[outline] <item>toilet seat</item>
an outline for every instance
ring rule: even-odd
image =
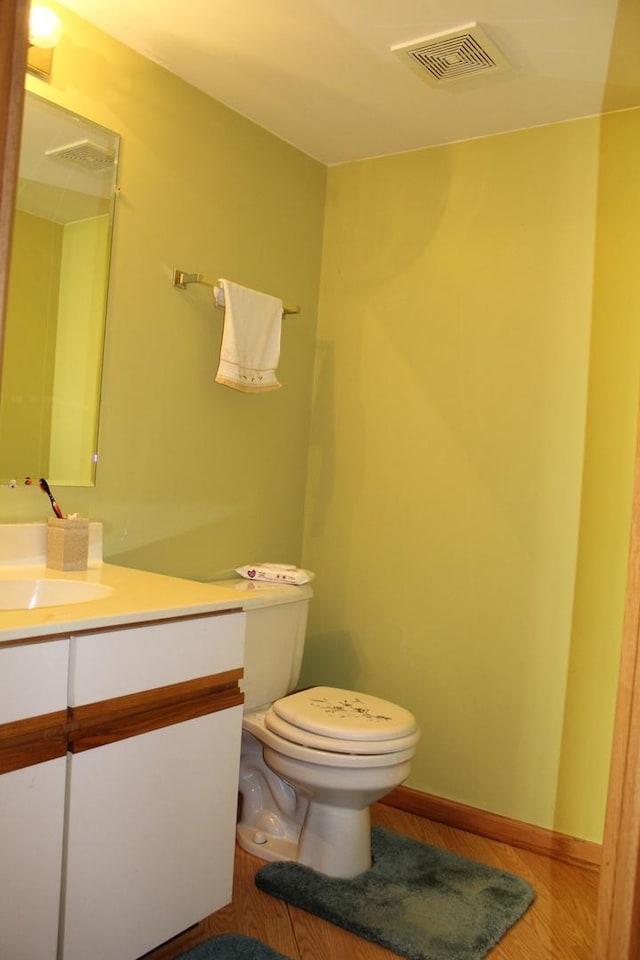
[[[356,754],[370,756],[403,752],[414,748],[419,738],[419,730],[414,717],[409,711],[388,701],[358,692],[329,687],[313,687],[288,696],[274,702],[264,717],[264,724],[267,729],[284,740],[310,749],[342,754]]]
[[[355,769],[372,769],[396,766],[409,760],[415,755],[415,747],[409,747],[396,751],[394,749],[372,754],[366,754],[351,752],[339,752],[307,746],[281,737],[266,726],[264,711],[257,710],[245,713],[243,719],[243,729],[257,739],[267,751],[268,748],[283,756],[320,767]]]

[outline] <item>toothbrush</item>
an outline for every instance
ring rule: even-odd
[[[50,500],[54,514],[60,519],[65,519],[61,509],[53,496],[53,495],[45,478],[40,478],[39,483],[40,489],[47,494]]]

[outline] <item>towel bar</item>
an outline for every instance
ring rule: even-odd
[[[188,284],[193,283],[198,283],[213,288],[218,287],[218,283],[205,278],[201,273],[187,273],[176,268],[173,273],[173,286],[177,287],[181,289],[186,289]],[[301,308],[284,306],[283,311],[284,316],[289,315],[299,314]],[[218,303],[218,305],[223,305],[223,303]]]

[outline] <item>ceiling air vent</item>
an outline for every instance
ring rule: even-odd
[[[48,157],[68,162],[82,167],[86,170],[102,170],[112,165],[115,159],[115,153],[113,149],[105,147],[92,141],[86,139],[62,147],[46,151]]]
[[[470,23],[452,30],[436,34],[404,44],[394,46],[390,49],[420,73],[422,77],[434,85],[509,69],[509,64],[477,23]]]

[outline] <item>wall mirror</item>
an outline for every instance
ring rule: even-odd
[[[16,205],[11,255],[0,395],[0,477],[3,481],[45,476],[54,485],[92,486],[95,482],[100,389],[119,140],[117,134],[26,91]]]

